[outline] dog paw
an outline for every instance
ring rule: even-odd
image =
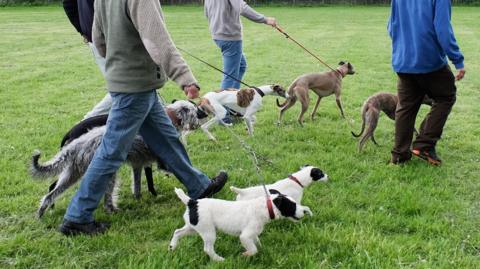
[[[212,257],[212,261],[213,260],[217,262],[223,262],[225,259],[223,257],[216,255],[218,256]]]
[[[248,257],[252,256],[256,254],[256,252],[254,252],[246,251],[242,253],[242,256],[247,257]]]

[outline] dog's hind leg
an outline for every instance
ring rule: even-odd
[[[295,96],[291,96],[285,103],[285,105],[280,109],[279,116],[277,122],[278,126],[281,122],[283,117],[283,115],[285,112],[287,110],[295,104],[297,99],[296,98]]]
[[[378,113],[379,112],[372,109],[373,110],[369,110],[366,116],[366,122],[368,125],[364,134],[359,142],[359,151],[362,151],[364,145],[368,139],[372,139],[376,145],[378,145],[374,139],[375,138],[371,138],[374,136],[374,132],[377,126],[379,117]]]
[[[144,169],[147,182],[147,187],[149,191],[153,196],[157,196],[157,193],[154,186],[153,175],[153,171],[151,167],[149,166],[145,166]]]
[[[310,100],[308,93],[307,94],[303,99],[299,99],[299,100],[301,103],[301,111],[299,116],[298,119],[299,124],[303,126],[304,120],[304,115],[306,112],[307,111]]]
[[[212,260],[217,261],[224,261],[224,258],[220,256],[216,253],[214,249],[214,245],[216,240],[216,232],[214,227],[210,227],[201,231],[197,230],[204,242],[204,251],[209,255]]]
[[[173,251],[177,246],[180,239],[185,236],[190,235],[195,233],[195,230],[190,227],[190,226],[186,224],[186,225],[179,229],[175,230],[174,234],[170,242],[169,246],[169,250]]]
[[[58,181],[54,181],[49,187],[49,192],[53,191],[55,189],[57,182]],[[55,205],[53,202],[50,206],[51,209],[53,209]]]
[[[242,233],[240,236],[240,240],[242,244],[246,250],[242,255],[247,256],[251,256],[255,255],[258,251],[257,247],[255,243],[258,238],[258,235],[251,234],[251,233],[242,232]]]
[[[59,195],[60,195],[77,181],[79,177],[72,174],[71,170],[65,169],[60,175],[58,180],[53,190],[43,197],[41,201],[39,209],[37,211],[37,217],[40,218],[44,215],[45,211],[52,205]]]
[[[320,104],[322,98],[323,97],[319,96],[318,97],[316,104],[312,113],[311,114],[311,120],[313,121],[317,112],[317,110]]]
[[[141,166],[140,168],[136,167],[132,167],[133,178],[132,187],[132,192],[134,196],[136,199],[140,199],[141,197],[141,184],[142,170]]]
[[[117,205],[117,197],[118,185],[120,180],[118,179],[114,173],[112,177],[107,185],[106,191],[104,197],[104,208],[107,213],[112,213],[119,210],[118,206]]]

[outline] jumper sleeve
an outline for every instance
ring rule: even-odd
[[[434,28],[436,33],[437,39],[440,45],[448,57],[450,59],[457,69],[464,68],[464,57],[460,50],[454,35],[453,28],[451,24],[451,0],[436,0],[435,5]]]

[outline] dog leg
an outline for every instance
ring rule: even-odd
[[[55,188],[42,198],[39,209],[37,211],[37,217],[40,218],[44,215],[45,212],[54,202],[61,194],[75,183],[77,182],[80,177],[78,176],[74,176],[70,169],[66,169],[61,173],[57,182]]]
[[[372,109],[367,112],[365,119],[367,126],[367,127],[364,134],[360,140],[359,143],[359,152],[361,152],[367,140],[372,138],[374,134],[374,132],[377,126],[379,117],[379,111],[374,109]]]
[[[147,182],[147,186],[148,190],[153,196],[157,196],[157,193],[154,186],[153,175],[152,167],[148,166],[145,166],[144,169]]]
[[[187,136],[193,131],[189,130],[182,130],[181,134],[181,138],[180,139],[182,143],[186,148],[187,145]]]
[[[301,126],[303,126],[304,120],[304,115],[306,112],[307,111],[310,100],[310,98],[307,94],[304,98],[301,98],[299,99],[301,103],[301,112],[298,118],[298,121]]]
[[[178,244],[178,242],[182,237],[196,233],[194,232],[196,231],[189,226],[190,225],[185,224],[182,228],[175,230],[174,234],[170,242],[169,246],[169,250],[174,251]]]
[[[201,129],[205,132],[210,140],[216,141],[216,139],[213,135],[208,129],[219,122],[217,118],[215,117],[214,117],[202,125],[201,124]]]
[[[133,178],[132,187],[132,192],[133,194],[136,199],[140,199],[141,197],[141,182],[142,172],[142,168],[136,168],[132,167]]]
[[[224,261],[224,258],[220,256],[215,252],[214,247],[215,242],[216,238],[216,233],[215,228],[212,227],[212,229],[205,230],[200,232],[201,231],[198,231],[204,242],[204,250],[207,255],[209,255],[212,260],[217,261]]]
[[[345,118],[344,112],[340,96],[340,94],[336,94],[336,102],[339,109],[341,113],[342,118],[346,119]]]
[[[255,243],[257,247],[261,247],[261,243],[259,238],[257,235],[255,238]]]
[[[277,121],[277,125],[280,125],[281,121],[282,121],[283,115],[287,109],[288,110],[291,107],[296,103],[296,97],[292,95],[290,99],[287,99],[286,104],[280,109],[279,116]]]
[[[117,205],[117,193],[119,180],[116,178],[116,174],[114,174],[107,185],[107,188],[104,197],[104,208],[106,212],[110,214],[119,210],[118,206]]]
[[[253,235],[250,233],[242,232],[242,234],[240,236],[240,240],[243,246],[246,250],[242,255],[245,256],[251,256],[255,255],[258,251],[257,247],[255,243],[258,238],[258,235]]]
[[[322,98],[323,97],[319,96],[318,97],[316,104],[312,113],[311,114],[311,120],[313,121],[317,112],[318,107],[319,107],[320,102]]]
[[[246,110],[244,117],[248,132],[249,135],[252,136],[253,136],[253,122],[255,121],[254,118],[254,112],[250,111],[247,108],[247,112]]]

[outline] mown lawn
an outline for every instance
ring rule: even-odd
[[[454,25],[458,41],[466,57],[467,76],[458,86],[458,99],[438,148],[445,164],[438,169],[416,160],[403,167],[386,166],[393,140],[393,122],[382,117],[376,136],[382,147],[376,147],[369,143],[363,153],[358,153],[348,125],[339,115],[333,97],[323,99],[316,122],[307,121],[303,129],[296,123],[299,107],[288,110],[283,126],[275,127],[277,113],[273,97],[266,97],[262,111],[257,114],[258,120],[255,137],[247,137],[242,123],[233,128],[273,164],[262,162],[262,172],[269,183],[284,177],[304,164],[316,164],[331,176],[330,182],[310,186],[302,203],[311,207],[315,215],[298,223],[279,221],[268,225],[260,238],[263,246],[256,257],[244,258],[238,238],[220,234],[216,244],[217,253],[227,258],[223,264],[212,263],[202,251],[202,240],[197,236],[185,238],[174,253],[166,251],[173,230],[182,225],[183,206],[173,193],[174,186],[181,186],[177,180],[155,173],[156,186],[163,196],[154,198],[145,191],[139,202],[130,193],[130,170],[123,168],[120,176],[124,179],[120,194],[121,212],[109,216],[99,209],[96,217],[114,224],[104,236],[65,238],[55,231],[73,193],[73,188],[39,221],[34,214],[51,181],[35,181],[29,175],[27,169],[33,149],[42,149],[45,159],[55,155],[62,136],[75,123],[104,95],[104,82],[89,51],[68,21],[60,7],[0,8],[0,267],[31,268],[299,268],[480,268],[479,165],[480,137],[479,76],[480,8],[454,8]],[[385,30],[389,9],[385,7],[325,7],[311,8],[258,8],[266,14],[276,16],[284,29],[331,64],[346,59],[355,65],[357,74],[344,80],[343,100],[348,117],[355,119],[354,126],[360,127],[359,109],[367,97],[378,91],[395,91],[396,77],[390,67],[390,41]],[[245,81],[258,85],[276,82],[286,86],[299,74],[325,69],[271,28],[245,21],[245,51],[250,65]],[[210,142],[203,133],[197,132],[189,137],[188,150],[195,165],[211,175],[224,168],[230,173],[229,185],[243,186],[259,184],[250,159],[226,130],[216,126],[217,143]],[[218,50],[210,38],[201,7],[165,7],[168,28],[178,45],[219,66],[221,62]],[[204,92],[217,89],[221,75],[186,56]],[[175,84],[170,83],[160,92],[167,100],[184,97]],[[226,188],[217,197],[231,199],[235,196]]]

